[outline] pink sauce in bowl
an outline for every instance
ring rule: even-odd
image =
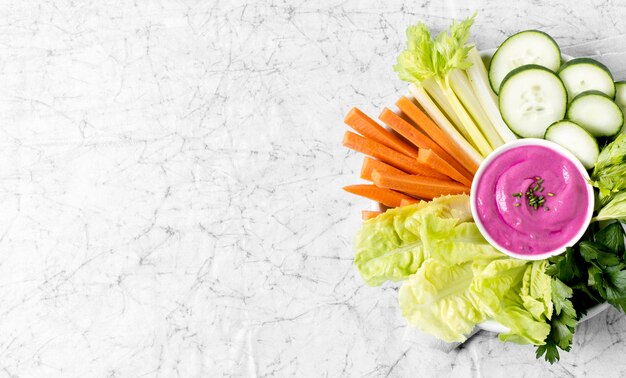
[[[582,165],[573,155],[563,148],[551,142],[538,139],[521,139],[498,148],[484,160],[474,178],[471,190],[471,205],[474,219],[483,236],[496,248],[512,257],[535,260],[542,259],[564,252],[566,247],[574,244],[581,238],[589,223],[593,212],[593,188],[588,183],[588,174]]]

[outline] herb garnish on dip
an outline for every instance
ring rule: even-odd
[[[499,249],[517,257],[535,259],[545,254],[554,254],[562,252],[566,246],[572,245],[579,239],[589,223],[592,211],[593,192],[586,178],[586,172],[580,163],[564,149],[550,142],[533,139],[524,139],[497,150],[485,160],[474,180],[472,190],[472,203],[476,221],[487,239]]]

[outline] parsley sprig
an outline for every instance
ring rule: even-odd
[[[613,223],[599,231],[596,223],[592,223],[582,239],[574,247],[568,248],[565,253],[551,258],[546,273],[552,276],[552,299],[555,312],[551,320],[551,331],[544,345],[538,346],[536,351],[537,359],[545,355],[545,359],[551,363],[558,361],[560,357],[558,349],[569,351],[577,322],[591,306],[605,301],[626,312],[626,264],[625,255],[626,251],[624,240],[625,233],[620,223]]]

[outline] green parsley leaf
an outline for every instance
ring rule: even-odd
[[[618,256],[623,257],[626,251],[624,239],[625,235],[622,225],[618,222],[610,224],[601,230],[594,236],[594,240],[599,243],[600,243],[606,247],[612,252]]]
[[[549,337],[547,341],[546,339],[546,344],[537,347],[536,352],[536,358],[539,358],[545,354],[545,360],[553,364],[558,361],[559,361],[560,357],[558,349],[556,343],[551,339]]]
[[[583,241],[579,243],[579,248],[581,256],[589,263],[597,262],[601,267],[605,267],[618,265],[620,262],[620,258],[602,244],[595,242],[587,241]]]
[[[603,276],[606,289],[606,298],[608,302],[626,312],[626,270],[622,270],[623,266],[607,268]]]
[[[572,303],[569,299],[573,297],[573,290],[557,278],[553,278],[552,283],[552,301],[555,311],[550,322],[551,329],[544,345],[537,347],[536,356],[538,358],[545,354],[545,359],[552,364],[560,359],[558,348],[567,351],[571,350],[571,344],[577,321],[577,314]]]

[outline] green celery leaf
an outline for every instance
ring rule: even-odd
[[[466,44],[469,38],[470,29],[474,21],[475,15],[460,22],[453,21],[450,28],[449,32],[444,31],[432,39],[428,28],[421,21],[416,25],[408,27],[406,31],[407,47],[398,57],[394,69],[398,74],[401,80],[418,83],[432,77],[444,80],[452,69],[465,69],[472,65],[467,58],[469,52],[472,46]]]
[[[428,27],[421,22],[416,25],[408,27],[406,31],[407,43],[407,49],[400,54],[397,59],[397,63],[393,69],[398,73],[401,80],[412,82],[420,82],[434,76],[435,74],[432,68],[432,58],[433,44]]]

